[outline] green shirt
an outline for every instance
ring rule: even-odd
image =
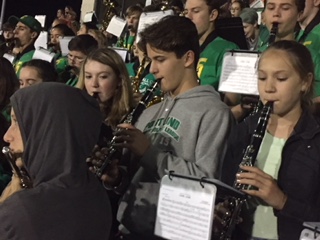
[[[135,40],[135,36],[129,36],[123,40],[124,42],[121,41],[121,38],[118,40],[116,46],[118,47],[122,47],[127,49],[130,50]]]
[[[58,56],[56,61],[55,62],[55,67],[58,74],[59,75],[66,70],[66,69],[68,65],[68,58],[64,56],[62,56],[59,54],[61,56]]]
[[[78,82],[78,77],[77,76],[73,76],[73,77],[69,79],[66,83],[66,85],[68,85],[74,87],[75,87]]]
[[[147,89],[151,87],[154,83],[156,79],[155,78],[153,74],[149,73],[149,69],[147,67],[142,75],[144,76],[139,87],[139,92],[143,94],[147,91]],[[129,74],[129,77],[132,78],[136,76],[135,63],[130,63],[126,64],[127,69]]]
[[[231,42],[217,36],[212,42],[210,42],[200,54],[200,56],[197,67],[198,76],[200,80],[201,85],[212,85],[217,91],[218,87],[221,73],[223,58],[226,51],[234,49],[240,49],[235,43]]]
[[[30,50],[32,51],[29,51],[22,55],[20,59],[16,61],[14,61],[13,66],[14,64],[15,71],[17,75],[18,76],[19,76],[21,68],[23,64],[30,61],[31,60],[32,60],[35,50]]]
[[[308,36],[304,36],[304,31],[302,30],[300,30],[296,38],[296,40],[304,45],[309,49],[312,48],[316,51],[320,52],[320,40],[319,42],[320,36],[320,24],[318,24],[306,35]]]
[[[276,179],[278,178],[278,172],[280,167],[282,150],[285,144],[286,140],[275,137],[270,134],[266,131],[260,150],[257,157],[256,166],[263,171],[271,176]],[[258,205],[254,215],[254,223],[253,232],[252,236],[257,237],[271,239],[278,239],[277,230],[277,219],[274,214],[272,207],[261,204]]]

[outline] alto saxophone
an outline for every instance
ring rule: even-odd
[[[273,102],[267,102],[262,109],[261,112],[256,129],[255,128],[254,132],[251,137],[250,142],[246,149],[241,161],[240,166],[254,166],[256,159],[258,153],[264,136],[273,105]],[[223,221],[225,223],[224,228],[220,235],[220,240],[227,240],[231,239],[232,233],[238,221],[242,206],[246,200],[234,197],[228,198],[229,206],[228,204],[229,212],[224,218]],[[245,184],[241,184],[235,181],[233,187],[238,190],[248,190],[251,186]],[[245,172],[240,167],[237,173]]]
[[[141,62],[138,69],[136,74],[135,76],[131,78],[132,83],[133,93],[139,93],[139,90],[142,79],[143,74],[145,70],[145,64],[147,60],[147,57],[144,57]]]
[[[141,99],[138,104],[130,113],[126,115],[120,123],[127,123],[133,125],[135,124],[139,117],[146,108],[147,108],[148,104],[153,98],[154,93],[156,89],[157,89],[161,79],[157,79],[153,86],[148,89]],[[95,173],[97,177],[101,178],[101,177],[109,165],[118,155],[119,151],[113,146],[115,142],[115,135],[110,142],[107,154],[106,154],[102,163],[101,167],[94,166]],[[115,130],[119,132],[120,129]]]
[[[24,167],[20,167],[20,168],[16,165],[16,161],[17,159],[15,155],[12,152],[9,147],[3,147],[2,150],[2,152],[6,157],[11,167],[14,172],[14,174],[16,174],[20,180],[20,184],[22,188],[32,188],[32,181],[30,176],[27,171]]]
[[[107,30],[109,24],[113,16],[113,12],[115,12],[116,6],[115,2],[112,0],[104,0],[103,3],[106,9],[105,8],[104,18],[102,20],[102,26],[100,30],[102,31],[102,32]]]

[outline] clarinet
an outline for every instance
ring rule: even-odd
[[[268,41],[268,46],[269,46],[273,43],[275,42],[276,37],[278,30],[278,22],[273,22],[272,25],[270,32],[269,38]]]
[[[9,147],[3,147],[2,150],[2,152],[5,156],[15,174],[17,175],[20,180],[20,184],[22,188],[26,189],[27,188],[32,188],[32,181],[30,176],[27,171],[24,167],[19,168],[16,164],[17,157],[14,155]]]
[[[273,105],[273,102],[267,102],[262,109],[260,115],[257,126],[253,133],[251,137],[250,142],[246,149],[241,161],[240,166],[254,166],[256,159],[258,153],[264,136]],[[220,235],[220,240],[227,240],[231,239],[232,233],[238,221],[242,206],[246,200],[241,198],[233,197],[228,199],[229,205],[228,205],[230,212],[224,217],[223,221],[225,224],[223,229]],[[233,187],[238,190],[247,190],[251,188],[251,185],[241,184],[235,181]],[[243,169],[239,168],[237,173],[241,173],[245,172]]]
[[[133,125],[135,124],[139,117],[142,113],[147,107],[149,103],[153,98],[155,90],[157,89],[161,79],[157,79],[153,86],[150,87],[142,97],[137,106],[129,113],[124,117],[120,123],[120,124],[125,123],[127,123]],[[109,145],[110,146],[101,166],[101,167],[94,166],[96,176],[100,178],[103,174],[109,165],[115,158],[119,152],[113,145],[115,143],[115,139],[116,137],[114,136],[111,141]],[[119,132],[120,129],[115,130]]]

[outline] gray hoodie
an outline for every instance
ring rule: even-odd
[[[135,159],[134,163],[139,164],[135,169],[139,169],[134,174],[129,188],[123,198],[118,211],[118,219],[126,229],[133,233],[150,238],[153,234],[156,215],[156,209],[161,178],[166,174],[166,170],[172,170],[176,173],[198,177],[219,178],[223,158],[225,154],[227,138],[233,122],[232,114],[227,106],[221,101],[218,93],[210,86],[198,86],[174,98],[168,96],[164,101],[149,108],[142,114],[136,126],[151,138],[152,144],[143,157],[139,159]]]

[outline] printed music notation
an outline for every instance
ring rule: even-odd
[[[163,11],[149,12],[141,14],[140,17],[138,27],[138,33],[136,37],[136,41],[138,42],[140,40],[139,33],[145,29],[146,27],[147,26],[159,21],[162,18],[169,15],[174,15],[173,10],[170,9],[170,10]]]
[[[169,178],[167,175],[162,178],[159,196],[155,234],[164,238],[172,240],[188,239],[191,240],[207,240],[211,239],[211,232],[213,215],[216,192],[216,186],[211,184],[200,185],[199,181],[196,181],[177,177]]]
[[[259,56],[256,52],[248,53],[250,52],[227,52],[224,56],[221,74],[219,85],[219,92],[229,92],[245,94],[254,95],[258,95],[257,80],[257,64]]]

